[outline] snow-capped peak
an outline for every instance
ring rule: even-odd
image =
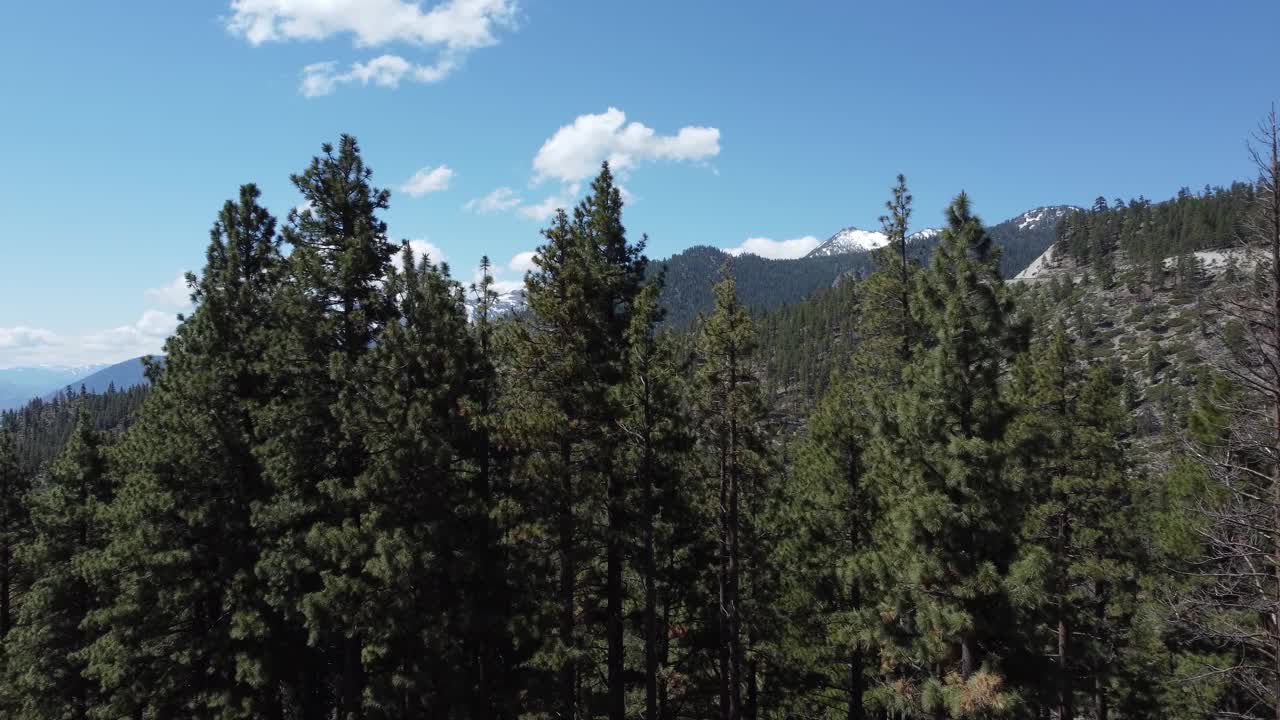
[[[925,228],[909,235],[908,234],[907,241],[909,243],[930,239],[940,234],[942,230],[938,228]]]
[[[808,253],[806,257],[831,256],[876,249],[888,245],[888,235],[879,231],[868,231],[852,226],[839,231]],[[909,235],[906,241],[911,242],[929,239],[942,231],[935,228],[926,228]]]
[[[808,256],[830,256],[878,248],[887,244],[888,238],[883,232],[863,230],[852,226],[841,229],[820,245],[810,252]]]
[[[1068,214],[1081,209],[1074,206],[1065,205],[1061,206],[1049,206],[1036,208],[1008,221],[1016,224],[1019,230],[1035,229],[1045,224],[1055,224]]]

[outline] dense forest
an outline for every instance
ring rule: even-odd
[[[62,395],[4,416],[0,442],[0,716],[20,718],[723,718],[1280,718],[1280,209],[1278,131],[1269,123],[1256,182],[1158,205],[1104,206],[1072,215],[1058,236],[1084,269],[1029,288],[1006,283],[1000,248],[965,193],[954,198],[926,263],[907,246],[914,201],[900,176],[881,219],[890,241],[864,270],[807,303],[759,315],[742,296],[749,260],[719,267],[710,310],[682,330],[663,320],[663,282],[623,223],[623,198],[606,163],[581,203],[550,221],[526,282],[527,311],[499,315],[489,273],[469,288],[387,236],[389,193],[376,185],[354,138],[344,136],[291,178],[306,202],[278,222],[250,183],[217,212],[202,272],[188,276],[195,308],[168,342],[150,389]],[[1117,278],[1132,264],[1229,241],[1252,249],[1237,271],[1197,275],[1193,288],[1134,278],[1144,333],[1165,331],[1164,311],[1196,308],[1185,355],[1140,348],[1146,364],[1123,363],[1099,293],[1129,288],[1093,268],[1086,248],[1107,247]],[[1170,384],[1158,428],[1139,415]]]
[[[664,274],[661,295],[665,326],[682,329],[694,323],[700,315],[708,314],[714,304],[713,280],[725,264],[731,265],[741,301],[755,312],[765,312],[806,303],[851,279],[862,279],[877,268],[876,251],[864,250],[792,259],[767,259],[751,254],[731,256],[718,248],[697,245],[662,261],[649,263],[649,277]],[[1040,222],[1021,224],[1016,217],[988,228],[993,244],[1001,249],[1000,268],[1005,278],[1014,276],[1047,249],[1056,240],[1059,223],[1073,208],[1062,206],[1032,210]],[[939,241],[938,233],[908,236],[907,251],[912,260],[926,264]]]

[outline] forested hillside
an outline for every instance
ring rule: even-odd
[[[19,408],[0,412],[0,431],[8,433],[13,443],[14,456],[24,472],[35,473],[60,453],[70,438],[79,419],[85,417],[94,430],[116,437],[125,431],[139,410],[147,392],[146,385],[134,385],[122,390],[111,384],[101,391],[91,392],[86,389],[61,391],[46,399],[36,399]]]
[[[1109,205],[1071,214],[1057,233],[1059,255],[1033,280],[1015,282],[977,199],[960,192],[944,210],[945,226],[927,248],[908,246],[914,202],[901,176],[886,202],[885,246],[870,254],[773,263],[696,248],[662,275],[624,228],[622,193],[605,163],[578,207],[551,220],[527,278],[524,311],[500,314],[491,276],[465,288],[439,266],[390,241],[383,217],[391,204],[351,136],[323,148],[291,181],[306,202],[278,221],[250,183],[217,211],[191,312],[165,346],[165,366],[148,389],[57,397],[5,415],[0,440],[0,716],[20,718],[717,718],[1027,718],[1260,718],[1280,715],[1280,429],[1280,129],[1268,123],[1257,182],[1162,203]],[[809,303],[803,285],[822,272],[828,280]],[[1194,252],[1236,245],[1221,263]]]
[[[797,259],[767,259],[749,253],[732,257],[719,249],[698,245],[663,261],[652,263],[651,274],[664,267],[666,273],[662,296],[666,322],[677,328],[687,327],[699,314],[708,312],[713,304],[712,287],[721,267],[727,263],[731,264],[743,303],[755,312],[770,311],[807,300],[836,286],[841,278],[863,278],[876,268],[875,251],[863,249],[805,256]],[[995,245],[1001,248],[1000,270],[1005,277],[1016,275],[1055,241],[1058,223],[1074,208],[1060,206],[1036,209],[988,228]],[[913,234],[908,237],[908,253],[918,261],[926,263],[941,237],[937,233]]]

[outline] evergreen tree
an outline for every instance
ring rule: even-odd
[[[102,512],[112,493],[102,442],[87,418],[82,418],[62,455],[50,469],[46,483],[31,495],[32,538],[18,554],[35,579],[21,604],[16,625],[7,638],[9,671],[15,675],[12,684],[20,717],[33,719],[84,720],[103,700],[97,684],[85,675],[86,663],[84,652],[93,638],[83,624],[90,611],[102,601],[98,591],[85,575],[80,564],[85,555],[104,543]]]
[[[864,454],[876,419],[888,397],[900,388],[902,372],[921,342],[920,325],[912,315],[911,293],[919,267],[907,256],[905,243],[912,200],[901,174],[882,221],[890,242],[878,255],[880,269],[860,284],[857,295],[859,312],[856,328],[858,344],[847,367],[841,369],[807,422],[807,434],[797,455],[790,496],[788,566],[791,570],[792,601],[800,605],[792,615],[810,614],[815,620],[790,645],[799,655],[792,661],[810,665],[824,677],[818,689],[817,705],[842,705],[849,720],[867,717],[866,690],[874,671],[876,647],[887,641],[877,610],[887,579],[879,557],[877,526],[884,512],[874,486],[867,482]]]
[[[254,449],[257,441],[251,413],[267,399],[272,387],[262,363],[272,327],[271,300],[280,280],[282,265],[274,218],[257,202],[261,194],[254,185],[244,185],[237,202],[227,201],[214,224],[202,274],[188,278],[197,308],[166,344],[165,366],[153,368],[154,387],[141,418],[117,451],[121,488],[107,515],[111,542],[88,563],[97,583],[110,589],[110,601],[91,615],[91,624],[102,632],[90,651],[92,676],[112,691],[113,711],[216,718],[278,716],[283,711],[277,691],[289,659],[274,652],[279,619],[264,606],[262,589],[255,573],[262,541],[252,524],[252,506],[266,500],[268,491]]]
[[[19,466],[11,434],[8,430],[0,428],[0,649],[5,645],[5,640],[13,626],[13,615],[16,599],[21,589],[24,573],[15,556],[15,550],[28,538],[30,531],[30,519],[27,507],[27,495],[30,489],[30,478]]]
[[[1126,413],[1104,368],[1086,369],[1075,356],[1071,340],[1061,326],[1018,374],[1015,391],[1023,411],[1012,431],[1024,462],[1020,470],[1030,501],[1011,584],[1015,598],[1026,610],[1032,648],[1038,639],[1056,664],[1052,669],[1033,664],[1029,677],[1052,675],[1056,681],[1046,685],[1046,701],[1056,705],[1056,716],[1064,720],[1074,717],[1078,676],[1095,678],[1093,718],[1107,716],[1107,687],[1118,636],[1109,619],[1132,611],[1139,538],[1132,536],[1137,526],[1123,439],[1127,432]],[[1038,630],[1046,627],[1056,636],[1051,640]]]
[[[470,288],[474,298],[470,339],[475,352],[470,369],[470,390],[463,408],[469,421],[474,467],[472,471],[472,501],[483,514],[472,514],[469,542],[476,556],[466,591],[475,613],[471,626],[473,642],[473,718],[514,717],[517,713],[520,685],[511,626],[514,592],[510,554],[502,539],[508,524],[503,510],[509,497],[510,453],[497,442],[501,425],[497,364],[500,356],[495,341],[495,305],[497,298],[489,257],[481,258],[479,278]]]
[[[604,609],[586,606],[581,614],[603,618],[606,662],[604,694],[609,716],[620,720],[625,714],[624,560],[627,541],[632,532],[626,506],[629,495],[628,474],[617,462],[621,442],[616,389],[623,383],[627,332],[631,324],[632,308],[643,281],[646,264],[642,244],[628,243],[621,220],[622,199],[606,163],[585,198],[575,209],[572,221],[562,210],[544,233],[546,242],[535,255],[536,268],[525,277],[529,312],[514,325],[511,339],[512,411],[508,429],[517,443],[529,449],[522,472],[528,524],[533,528],[555,527],[559,574],[556,642],[543,648],[541,662],[558,667],[558,706],[562,718],[573,718],[578,713],[585,646],[579,631],[577,598],[581,572],[595,573],[598,566],[582,551],[591,546],[585,532],[594,526],[593,509],[604,506]],[[541,484],[551,477],[558,481],[549,488]]]
[[[638,509],[640,530],[639,573],[643,590],[639,636],[643,644],[644,715],[647,720],[669,717],[662,691],[667,622],[660,628],[660,596],[670,596],[671,588],[659,565],[669,557],[671,547],[661,542],[662,520],[669,522],[677,516],[677,498],[673,497],[692,438],[682,380],[670,338],[657,333],[662,311],[658,303],[662,277],[646,285],[636,297],[627,336],[626,379],[618,388],[624,436],[620,466],[635,468],[629,485],[640,494],[628,503]]]
[[[476,598],[467,596],[468,585],[484,555],[472,544],[474,528],[488,513],[474,493],[470,473],[473,438],[465,408],[470,399],[474,353],[460,286],[425,260],[419,266],[407,245],[403,252],[403,270],[389,273],[386,292],[397,302],[397,319],[381,332],[377,343],[352,369],[351,381],[342,388],[337,414],[346,434],[362,442],[368,461],[349,492],[357,516],[351,521],[314,530],[308,541],[326,557],[343,557],[344,561],[324,577],[323,595],[307,607],[314,623],[361,628],[361,673],[366,679],[360,716],[397,718],[472,712],[486,702],[473,674]]]
[[[357,521],[360,512],[353,486],[368,464],[368,453],[360,438],[346,430],[339,401],[345,383],[386,326],[394,321],[394,306],[383,284],[395,249],[378,214],[388,207],[389,192],[371,185],[372,171],[365,165],[354,137],[343,136],[337,149],[327,143],[305,171],[291,179],[307,202],[306,209],[291,211],[282,239],[291,246],[283,286],[274,297],[273,310],[280,319],[279,332],[272,335],[266,359],[273,385],[270,399],[255,414],[260,442],[255,451],[271,489],[270,500],[255,507],[253,522],[266,539],[256,572],[267,583],[266,600],[282,616],[293,637],[274,640],[293,661],[289,703],[305,717],[318,717],[335,707],[341,719],[360,713],[366,680],[361,665],[366,630],[357,621],[360,603],[344,590],[349,577],[359,574],[358,557],[333,539]]]
[[[915,269],[908,254],[907,241],[913,196],[907,190],[904,176],[899,173],[892,199],[886,202],[888,214],[880,218],[888,242],[877,258],[879,266],[876,276],[880,283],[869,283],[865,294],[867,311],[882,313],[884,318],[881,323],[889,327],[900,343],[897,359],[899,363],[908,361],[917,335],[911,304],[912,279]],[[888,286],[881,289],[877,284]]]
[[[711,462],[711,474],[718,480],[719,550],[717,580],[719,604],[720,717],[727,720],[749,717],[753,708],[744,709],[741,692],[755,680],[746,676],[742,596],[742,547],[744,494],[749,496],[761,473],[765,452],[761,426],[764,413],[756,376],[750,363],[756,346],[753,322],[736,295],[736,283],[727,265],[715,290],[716,308],[701,330],[699,348],[702,365],[699,370],[701,444]]]
[[[928,268],[920,277],[916,302],[927,332],[926,342],[906,370],[902,390],[894,395],[866,455],[867,472],[880,487],[893,535],[886,553],[899,576],[899,597],[891,613],[908,638],[884,660],[890,672],[879,694],[897,713],[956,717],[992,712],[1013,703],[1001,676],[999,651],[1010,620],[1003,585],[1016,543],[1008,518],[1019,515],[1019,495],[1005,468],[1004,438],[1014,412],[1002,389],[1002,374],[1025,340],[1012,318],[1012,305],[998,271],[998,256],[979,220],[971,214],[968,197],[962,193],[948,209],[948,226]]]

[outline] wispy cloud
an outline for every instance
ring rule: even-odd
[[[739,246],[724,249],[730,255],[752,254],[769,259],[791,259],[803,257],[819,245],[820,241],[815,236],[804,236],[799,238],[780,240],[775,240],[765,237],[753,237],[746,240]]]
[[[177,310],[183,310],[189,308],[191,304],[191,290],[187,282],[185,273],[179,272],[174,280],[167,284],[159,287],[146,290],[144,294],[149,303],[162,308]]]
[[[500,212],[512,209],[521,204],[522,200],[512,188],[503,186],[496,189],[487,195],[470,200],[463,206],[464,210],[481,214],[486,214]]]
[[[498,29],[514,27],[517,10],[516,0],[445,0],[426,9],[417,0],[231,0],[227,29],[255,46],[274,42],[318,40],[349,34],[358,48],[375,48],[397,43],[436,51],[432,62],[416,62],[394,54],[383,54],[363,62],[353,62],[344,70],[336,60],[313,63],[304,68],[300,92],[309,98],[331,94],[340,86],[353,83],[396,89],[402,82],[437,83],[458,68],[467,52],[498,44]]]
[[[400,187],[401,191],[413,197],[420,197],[427,194],[446,190],[449,186],[455,171],[445,165],[441,165],[437,167],[425,167],[419,170]]]

